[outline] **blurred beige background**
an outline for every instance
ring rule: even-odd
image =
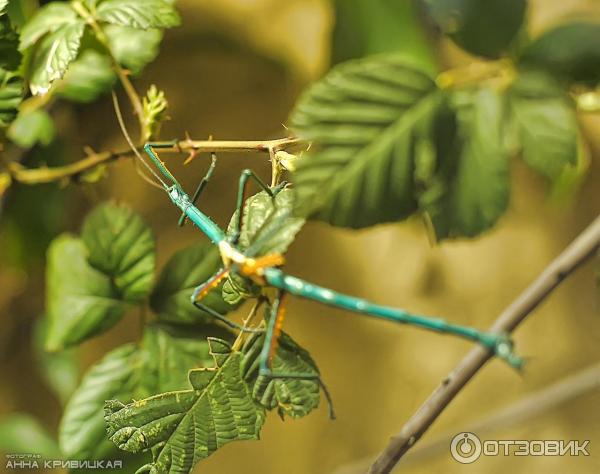
[[[455,241],[432,247],[419,220],[354,232],[310,222],[288,252],[288,271],[332,288],[422,313],[440,315],[459,323],[487,327],[498,314],[600,211],[600,119],[589,117],[582,120],[592,145],[589,174],[570,202],[549,202],[545,183],[515,161],[511,207],[495,229],[474,241]],[[334,397],[338,420],[330,422],[324,406],[303,420],[282,422],[276,415],[268,417],[261,442],[230,443],[196,468],[199,473],[314,474],[357,471],[351,465],[378,452],[470,347],[466,342],[367,319],[307,302],[292,300],[285,328],[313,354]],[[141,91],[152,82],[164,89],[170,102],[171,121],[163,128],[163,138],[181,136],[187,130],[193,138],[256,139],[280,136],[289,111],[301,89],[327,69],[332,12],[328,0],[187,0],[178,2],[184,18],[183,27],[168,32],[159,57],[136,84]],[[600,315],[592,265],[588,264],[562,285],[515,334],[519,353],[532,358],[521,376],[501,363],[493,361],[452,404],[422,441],[423,445],[440,433],[460,432],[471,423],[532,392],[592,364],[600,359]],[[469,467],[456,463],[447,450],[399,468],[398,472],[425,473],[600,473],[600,394],[596,390],[531,420],[483,435],[488,439],[590,439],[590,457],[483,458]],[[22,314],[35,314],[43,309],[41,268],[39,274],[19,274],[0,263],[0,311],[12,335],[11,352],[0,361],[0,414],[18,410],[36,414],[55,431],[60,408],[36,374],[27,348],[28,326],[18,320]],[[177,213],[162,195],[138,178],[130,162],[124,161],[112,166],[109,179],[85,194],[87,207],[109,195],[125,201],[141,212],[156,231],[160,264],[175,250],[202,237],[190,225],[182,230],[175,225]],[[268,177],[268,162],[263,155],[223,155],[202,206],[223,225],[234,208],[236,176],[248,165]],[[121,145],[108,99],[95,105],[64,113],[64,134],[98,149]],[[583,12],[600,13],[598,1],[537,0],[530,19],[533,31],[540,31],[566,15]],[[137,337],[137,318],[129,317],[110,333],[82,345],[80,352],[86,366],[94,362],[109,349]],[[186,171],[173,164],[190,188],[204,173],[207,157],[197,159]],[[445,61],[460,60],[449,46]],[[65,223],[64,230],[78,230],[78,223]],[[103,124],[95,132],[88,124]]]

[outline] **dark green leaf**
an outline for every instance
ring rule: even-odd
[[[347,62],[336,67],[322,80],[308,90],[299,101],[291,119],[293,127],[300,137],[313,142],[315,152],[299,161],[298,168],[294,176],[298,210],[304,215],[310,215],[335,225],[358,228],[405,218],[416,209],[413,186],[415,136],[424,123],[429,122],[439,106],[441,94],[430,76],[397,56],[376,56],[368,59]]]
[[[104,0],[96,9],[97,18],[101,21],[118,25],[134,27],[139,29],[160,28],[166,28],[178,26],[181,22],[179,15],[170,1],[166,0]]]
[[[308,414],[319,405],[320,397],[320,386],[317,380],[294,378],[274,378],[258,375],[260,352],[264,343],[265,335],[253,335],[246,343],[243,350],[244,356],[242,364],[242,370],[245,380],[253,386],[253,398],[269,411],[276,407],[282,419],[286,414],[292,418],[300,418]],[[272,361],[272,367],[273,373],[280,374],[307,375],[318,376],[319,372],[315,362],[307,351],[302,348],[290,337],[286,333],[282,333],[279,339],[278,346]]]
[[[284,188],[273,198],[263,191],[248,198],[245,203],[242,230],[239,238],[238,247],[250,256],[261,256],[273,253],[284,254],[304,224],[304,219],[293,216],[294,191],[289,188]],[[238,211],[233,216],[226,232],[230,237],[237,231]]]
[[[81,19],[74,22],[64,24],[43,38],[40,43],[33,56],[32,65],[32,72],[30,80],[30,89],[34,95],[43,94],[47,92],[54,81],[63,77],[66,72],[69,65],[76,57],[78,53],[85,26],[85,24]]]
[[[88,251],[88,260],[91,265],[111,278],[122,299],[133,303],[142,301],[150,292],[154,278],[155,262],[155,241],[151,230],[145,223],[141,217],[128,207],[112,203],[107,203],[97,206],[87,217],[82,228],[82,239]]]
[[[36,109],[31,111],[21,112],[13,122],[7,132],[7,136],[15,143],[23,148],[30,148],[38,143],[45,146],[49,145],[53,141],[55,134],[55,127],[52,119],[44,109]]]
[[[145,66],[154,60],[158,54],[159,46],[163,36],[162,31],[158,29],[141,30],[130,27],[114,25],[106,25],[104,29],[107,36],[111,51],[119,63],[125,66],[134,74],[139,74]]]
[[[64,234],[54,240],[48,250],[47,277],[47,305],[49,325],[46,343],[46,350],[55,351],[79,343],[88,338],[109,329],[122,317],[126,309],[125,303],[120,300],[116,290],[107,276],[90,266],[87,260],[87,251],[82,241],[70,235]]]
[[[7,15],[0,17],[0,67],[7,70],[16,71],[19,67],[22,57],[18,49],[19,41],[19,36],[13,28]]]
[[[454,236],[475,236],[492,226],[507,208],[509,193],[509,169],[508,154],[504,146],[504,110],[502,98],[495,92],[488,88],[475,91],[466,91],[456,94],[454,105],[457,109],[457,122],[450,117],[445,117],[443,123],[446,130],[437,130],[436,135],[441,136],[441,146],[438,152],[439,165],[436,177],[421,203],[421,207],[429,214],[439,239]]]
[[[207,457],[219,448],[232,441],[257,439],[265,417],[264,410],[253,399],[249,389],[242,379],[240,365],[242,355],[238,352],[232,352],[229,344],[217,339],[209,339],[210,346],[215,362],[214,369],[199,369],[190,372],[191,390],[165,393],[126,405],[114,400],[108,401],[105,408],[105,417],[110,438],[119,448],[131,452],[138,452],[152,449],[154,460],[147,468],[153,472],[168,472],[189,473],[197,461]]]
[[[424,31],[420,24],[419,16],[416,6],[416,2],[410,1],[384,0],[335,0],[335,26],[333,31],[332,62],[336,64],[345,60],[359,58],[374,54],[393,52],[401,53],[429,70],[435,70],[434,58]]]
[[[511,89],[509,96],[512,112],[522,148],[522,156],[526,163],[538,172],[550,178],[557,178],[568,165],[575,165],[577,158],[578,127],[574,107],[571,101],[565,93],[552,79],[542,74],[522,74]]]
[[[459,46],[471,53],[487,57],[495,58],[506,51],[517,35],[524,21],[527,5],[527,0],[425,0],[432,16],[443,32],[450,36]]]
[[[55,441],[44,427],[36,419],[29,415],[20,413],[15,413],[5,417],[0,420],[0,451],[7,454],[29,453],[33,451],[38,454],[47,459],[60,459],[61,455]],[[3,467],[6,466],[7,459],[3,458]]]
[[[161,321],[185,323],[195,323],[207,320],[207,315],[191,304],[191,297],[194,289],[213,275],[222,265],[221,257],[216,247],[207,242],[203,242],[191,246],[174,254],[162,271],[151,297],[151,306]],[[223,315],[234,308],[226,303],[221,296],[221,286],[217,286],[201,302]]]
[[[89,103],[94,101],[101,95],[111,90],[116,80],[116,76],[112,69],[110,59],[106,56],[92,49],[84,51],[70,66],[62,80],[57,85],[56,94],[75,102]]]
[[[48,33],[54,32],[63,27],[79,23],[78,15],[71,7],[68,2],[52,2],[39,9],[37,13],[26,23],[22,29],[20,39],[20,49],[24,50],[31,46]]]
[[[48,322],[46,317],[37,320],[35,330],[33,344],[34,356],[36,360],[38,369],[48,385],[54,392],[63,405],[64,405],[75,390],[77,386],[79,377],[79,364],[74,350],[69,350],[52,353],[48,353],[44,348],[44,342],[46,338]]]
[[[558,75],[571,81],[586,82],[595,85],[600,81],[600,23],[588,21],[576,21],[559,26],[546,32],[532,42],[523,52],[520,60],[523,65],[542,67],[552,74]]]
[[[18,107],[22,100],[24,90],[22,78],[19,77],[1,68],[0,69],[0,128],[7,127],[16,118]]]

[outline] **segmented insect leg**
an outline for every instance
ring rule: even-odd
[[[280,290],[273,304],[270,317],[268,322],[264,341],[260,356],[259,370],[259,374],[274,379],[290,379],[313,380],[317,382],[323,391],[328,402],[329,416],[332,420],[336,418],[332,398],[328,389],[322,380],[319,374],[311,373],[295,373],[273,372],[271,368],[272,361],[278,346],[278,342],[285,317],[285,309],[282,303],[286,292]]]
[[[207,172],[198,185],[191,199],[191,203],[195,205],[201,194],[204,189],[209,182],[216,167],[217,158],[214,152],[211,155],[211,163]],[[187,219],[186,213],[182,213],[179,220],[178,225],[182,227]]]
[[[206,305],[205,305],[200,302],[212,289],[217,287],[223,279],[224,279],[228,276],[230,271],[227,267],[219,271],[202,284],[195,288],[191,298],[192,304],[197,308],[201,310],[230,327],[244,332],[255,333],[261,333],[265,330],[247,328],[232,321]]]
[[[266,192],[270,196],[274,198],[274,194],[267,184],[250,169],[246,169],[242,171],[239,179],[237,200],[236,204],[237,220],[237,225],[235,234],[233,235],[232,242],[234,245],[238,242],[241,232],[243,221],[243,210],[246,199],[246,193],[249,179],[253,178],[260,188]]]

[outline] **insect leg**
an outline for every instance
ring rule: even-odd
[[[240,176],[239,180],[236,206],[237,218],[237,226],[235,230],[235,234],[233,235],[232,242],[235,246],[238,242],[242,230],[244,204],[246,199],[246,193],[249,179],[252,178],[257,183],[259,187],[267,193],[271,198],[275,197],[273,190],[259,177],[250,169],[245,169]]]
[[[209,291],[217,286],[223,279],[227,277],[230,269],[226,268],[220,270],[205,282],[197,287],[195,289],[191,297],[191,301],[194,306],[230,327],[244,332],[257,333],[262,333],[263,329],[255,329],[247,328],[228,319],[226,316],[222,315],[208,306],[200,302],[209,292]]]
[[[333,406],[333,402],[329,391],[318,373],[295,373],[273,372],[272,367],[272,361],[278,346],[278,342],[285,316],[285,308],[283,305],[285,291],[280,290],[273,304],[270,317],[268,322],[264,341],[260,356],[259,369],[259,375],[265,376],[272,379],[290,379],[313,380],[317,382],[322,389],[328,402],[329,416],[332,420],[336,418]]]
[[[211,155],[211,163],[207,172],[200,182],[192,197],[191,202],[193,204],[195,204],[204,189],[210,180],[214,171],[216,164],[217,158],[214,152]],[[187,218],[186,214],[182,213],[178,223],[180,227],[184,225]]]

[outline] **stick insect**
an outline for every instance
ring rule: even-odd
[[[321,287],[286,273],[281,268],[285,262],[282,254],[257,255],[258,246],[252,245],[243,252],[238,247],[242,223],[246,189],[251,178],[258,186],[273,198],[284,187],[280,186],[269,187],[251,170],[243,171],[239,180],[236,210],[237,214],[237,229],[233,236],[229,236],[194,204],[200,193],[212,175],[216,161],[214,156],[208,172],[201,182],[192,200],[181,185],[160,158],[156,150],[162,148],[173,148],[174,142],[146,143],[144,150],[167,182],[152,169],[154,176],[158,178],[171,200],[182,212],[182,219],[189,218],[219,249],[224,267],[193,291],[192,304],[215,318],[236,329],[249,332],[265,332],[264,342],[259,358],[259,374],[273,378],[316,379],[325,390],[319,375],[279,373],[272,371],[272,360],[281,331],[285,313],[284,298],[289,294],[370,317],[406,324],[441,333],[454,335],[478,343],[515,368],[521,368],[522,360],[513,353],[511,340],[508,335],[481,331],[474,328],[450,323],[442,319],[413,314],[401,309],[379,305],[366,300]],[[235,323],[202,303],[203,297],[230,275],[236,275],[253,282],[261,287],[273,288],[277,291],[265,329],[244,327]]]

